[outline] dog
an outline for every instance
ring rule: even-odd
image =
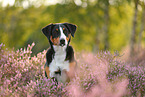
[[[76,31],[77,26],[73,24],[69,23],[57,23],[55,24],[50,24],[43,28],[42,29],[43,34],[46,36],[49,41],[50,45],[50,47],[47,52],[46,55],[46,62],[44,67],[45,71],[45,76],[48,78],[54,78],[55,80],[55,81],[64,83],[68,82],[73,78],[74,78],[77,66],[76,60],[75,60],[74,56],[74,52],[73,47],[69,45],[69,44],[71,40],[71,35],[73,38]]]

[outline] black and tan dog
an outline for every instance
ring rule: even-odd
[[[74,76],[76,68],[76,62],[74,58],[74,52],[72,46],[69,45],[71,38],[71,36],[75,37],[74,36],[76,29],[76,25],[75,25],[68,23],[59,23],[55,24],[52,24],[48,25],[41,30],[48,39],[51,47],[48,50],[46,54],[45,74],[46,76],[47,77],[54,78],[59,82],[65,83],[66,82],[70,81]]]

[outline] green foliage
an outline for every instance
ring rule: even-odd
[[[35,1],[37,2],[28,2],[30,3],[28,7],[22,7],[24,1],[16,0],[15,0],[15,4],[13,6],[1,7],[0,8],[0,42],[6,44],[6,47],[13,48],[11,47],[20,48],[26,46],[30,43],[34,42],[37,44],[36,45],[33,49],[33,53],[38,53],[38,52],[48,48],[49,44],[47,38],[42,34],[41,29],[45,26],[50,23],[53,23],[68,22],[76,24],[78,27],[75,37],[71,42],[71,46],[72,44],[77,52],[83,50],[87,51],[104,50],[104,37],[103,26],[106,24],[104,20],[104,7],[106,6],[104,2],[105,0],[92,1],[90,0],[84,1],[86,0],[81,0],[81,1],[80,5],[77,5],[74,0],[66,0],[61,2],[63,3],[59,4],[59,3],[54,5],[44,6],[43,2],[40,2],[39,6],[35,6],[38,4],[38,0]],[[132,4],[127,2],[132,2],[129,0],[125,1],[125,0],[121,1],[115,0],[111,2],[110,1],[109,11],[110,19],[109,26],[109,30],[108,34],[109,36],[108,40],[110,45],[108,49],[112,51],[117,50],[121,50],[121,48],[129,44],[130,34],[132,28],[133,6]],[[140,21],[141,15],[139,18],[138,16],[138,21]],[[142,11],[143,10],[139,10],[139,15]],[[140,29],[140,26],[138,26],[138,29]]]

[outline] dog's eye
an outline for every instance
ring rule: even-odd
[[[63,31],[66,36],[68,36],[68,31],[64,28],[63,27]]]
[[[65,27],[64,29],[63,27],[63,31],[66,31]]]
[[[58,29],[55,29],[54,33],[58,33]]]
[[[58,29],[56,29],[55,32],[58,32]]]
[[[52,36],[53,38],[57,38],[60,34],[58,29],[54,29],[52,32]]]

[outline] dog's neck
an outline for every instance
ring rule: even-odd
[[[64,47],[58,46],[53,45],[53,48],[56,54],[64,54],[62,53],[66,52],[66,50],[67,46],[62,46]]]
[[[53,48],[55,53],[54,60],[59,61],[57,62],[61,62],[65,61],[66,57],[66,50],[67,46],[62,46],[64,47],[58,46],[54,46],[53,44]]]

